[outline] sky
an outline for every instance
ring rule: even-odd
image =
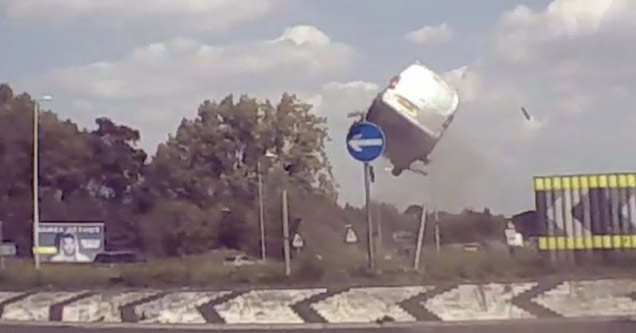
[[[390,78],[417,60],[446,77],[459,92],[460,104],[456,119],[430,157],[429,177],[405,173],[397,179],[384,169],[389,165],[383,160],[374,161],[376,180],[372,189],[372,198],[402,207],[423,202],[440,209],[459,211],[465,208],[511,214],[533,208],[532,176],[632,171],[636,169],[636,113],[633,109],[636,87],[636,19],[636,1],[630,0],[391,0],[0,0],[0,80],[34,96],[47,94],[55,97],[44,106],[89,128],[96,117],[105,116],[143,131],[142,147],[152,153],[184,117],[193,118],[200,103],[206,99],[219,99],[231,93],[276,99],[284,92],[294,92],[314,105],[313,111],[328,118],[331,139],[327,149],[340,189],[340,202],[360,206],[364,200],[362,166],[347,154],[344,138],[351,121],[346,116],[348,112],[365,110]],[[523,105],[533,118],[528,122],[520,110]]]

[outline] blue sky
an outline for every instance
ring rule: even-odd
[[[362,187],[359,166],[347,156],[342,138],[349,123],[345,113],[366,107],[388,79],[416,59],[445,75],[460,93],[461,105],[456,122],[434,153],[431,180],[409,176],[395,178],[381,173],[373,197],[402,206],[430,199],[433,187],[438,206],[452,210],[487,207],[509,214],[532,207],[531,177],[538,174],[605,172],[635,170],[636,157],[624,143],[636,140],[636,117],[622,106],[634,103],[630,93],[636,88],[636,72],[630,60],[636,56],[635,0],[488,0],[482,1],[460,0],[211,0],[204,2],[189,0],[112,0],[107,2],[90,0],[0,0],[0,80],[35,94],[53,94],[56,99],[47,106],[87,127],[95,117],[104,115],[142,130],[144,147],[150,151],[174,129],[182,117],[192,117],[200,100],[221,97],[232,92],[274,98],[289,90],[314,103],[316,112],[328,116],[333,143],[328,148],[341,189],[341,202],[362,203]],[[426,27],[434,37],[408,40],[407,33]],[[518,108],[526,106],[534,118],[526,123]],[[379,161],[379,170],[387,163]]]

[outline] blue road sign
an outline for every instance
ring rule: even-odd
[[[380,127],[370,122],[361,122],[353,125],[350,129],[346,139],[347,143],[347,148],[351,156],[355,159],[362,162],[370,162],[376,159],[383,153],[385,146],[385,137]]]

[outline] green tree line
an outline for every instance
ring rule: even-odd
[[[71,120],[60,119],[52,110],[39,112],[39,191],[41,221],[104,221],[106,226],[106,244],[110,249],[137,249],[155,256],[177,256],[203,252],[218,248],[232,248],[255,252],[258,247],[258,169],[266,177],[266,216],[280,219],[277,197],[274,190],[284,187],[295,193],[303,193],[336,201],[336,187],[325,150],[328,139],[326,119],[312,113],[312,106],[285,92],[277,103],[243,95],[237,99],[230,95],[219,101],[207,100],[201,103],[194,117],[175,124],[176,130],[150,154],[137,146],[143,135],[138,130],[105,118],[97,118],[92,129],[83,129]],[[3,83],[0,87],[0,208],[0,218],[4,225],[4,237],[18,244],[19,255],[28,256],[32,247],[33,196],[32,183],[33,124],[34,100],[26,93],[16,94],[9,85]]]

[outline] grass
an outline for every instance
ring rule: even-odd
[[[0,289],[25,289],[53,287],[62,289],[128,287],[153,287],[160,288],[185,286],[214,288],[324,285],[385,285],[430,284],[473,281],[480,282],[529,280],[551,276],[574,278],[601,277],[627,277],[636,278],[636,266],[633,261],[609,264],[593,261],[586,265],[563,265],[557,269],[548,265],[536,251],[531,249],[520,249],[512,259],[505,247],[498,244],[492,244],[475,251],[468,251],[460,247],[445,247],[440,254],[433,248],[424,248],[419,272],[412,269],[412,258],[402,259],[380,255],[377,259],[375,272],[369,272],[365,262],[345,263],[340,260],[319,259],[308,254],[300,256],[293,261],[291,277],[284,276],[284,266],[277,262],[238,267],[222,265],[223,252],[177,259],[157,260],[142,264],[111,266],[45,264],[38,273],[29,260],[8,260],[6,269],[0,271]]]

